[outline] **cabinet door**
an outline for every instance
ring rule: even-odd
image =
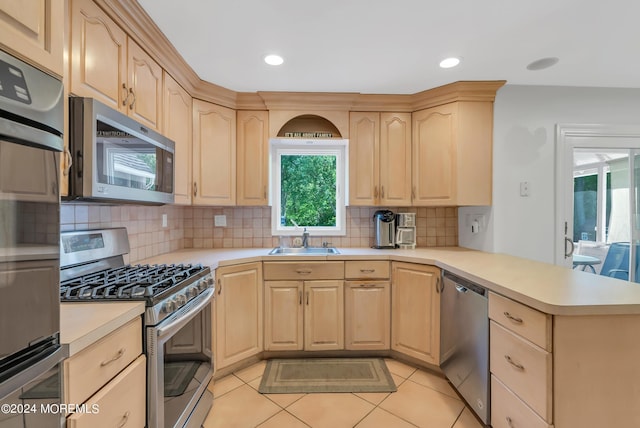
[[[380,158],[380,205],[387,206],[411,206],[411,113],[381,113]]]
[[[174,188],[175,204],[191,205],[192,171],[191,165],[192,159],[192,98],[171,76],[165,73],[164,78],[164,109],[163,134],[175,142],[175,148],[174,165],[175,171]]]
[[[303,350],[303,281],[265,281],[265,350]]]
[[[161,131],[163,88],[163,73],[162,69],[141,47],[132,40],[128,39],[127,49],[128,55],[127,61],[128,67],[128,87],[129,97],[127,105],[128,110],[127,114],[141,123],[155,130]]]
[[[380,159],[380,114],[375,112],[350,112],[350,121],[349,168],[349,199],[351,205],[373,206],[378,204],[380,195],[379,181]]]
[[[332,280],[330,281],[307,281],[304,285],[305,296],[304,333],[305,350],[333,350],[344,349],[344,280]]]
[[[125,112],[127,108],[124,104],[128,95],[128,89],[126,85],[127,75],[127,55],[126,50],[127,36],[103,11],[90,0],[71,0],[71,49],[70,53],[71,69],[71,93],[80,96],[93,97],[115,109]]]
[[[236,136],[236,116],[234,110],[199,100],[194,100],[193,105],[193,175],[194,179],[193,200],[194,205],[235,205],[236,187],[236,152],[235,148]]]
[[[392,349],[431,364],[438,365],[439,361],[440,296],[439,292],[440,280],[440,271],[437,267],[406,263],[392,262],[392,328],[391,345]]]
[[[213,341],[215,345],[216,369],[220,369],[257,354],[261,352],[263,347],[263,337],[262,333],[263,321],[263,301],[262,264],[258,262],[220,268],[216,270],[217,288],[215,302],[215,314],[216,320],[215,337]]]
[[[456,105],[452,103],[420,111],[413,114],[413,190],[413,205],[456,205],[456,134],[457,112]]]
[[[1,44],[7,47],[12,53],[33,64],[41,66],[51,71],[59,76],[63,76],[63,55],[64,13],[64,0],[0,0],[0,36]]]
[[[269,181],[268,174],[268,111],[237,111],[237,118],[237,205],[254,206],[266,206],[268,202],[268,185]]]
[[[390,301],[390,281],[347,281],[345,292],[345,330],[346,350],[384,350],[390,348],[390,316],[391,312]]]

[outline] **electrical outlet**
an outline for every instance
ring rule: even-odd
[[[166,214],[162,214],[162,227],[164,228],[168,227],[168,215]]]
[[[520,196],[523,197],[528,197],[530,194],[530,186],[529,182],[521,182],[520,185]]]
[[[226,219],[226,215],[215,215],[214,218],[214,226],[219,227],[225,227],[227,226]]]

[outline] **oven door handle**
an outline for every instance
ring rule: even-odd
[[[58,346],[56,350],[52,352],[49,350],[42,353],[51,352],[49,355],[41,359],[30,367],[1,383],[0,384],[0,398],[3,398],[11,393],[24,386],[28,383],[40,377],[62,361],[68,356],[68,347]]]
[[[193,318],[212,300],[214,293],[214,289],[210,288],[198,296],[201,300],[186,312],[182,313],[166,325],[162,325],[161,327],[156,327],[156,333],[158,338],[161,339],[167,336],[171,336],[185,325]]]

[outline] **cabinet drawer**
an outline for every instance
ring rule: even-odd
[[[110,382],[89,399],[87,403],[88,409],[97,404],[99,411],[95,413],[75,413],[67,418],[67,428],[99,428],[122,427],[141,428],[145,426],[146,418],[146,358],[142,355]]]
[[[389,278],[390,274],[390,265],[388,261],[366,261],[345,261],[345,278],[352,279],[367,279],[371,278],[384,279]]]
[[[489,293],[489,317],[506,328],[527,339],[550,352],[552,351],[551,326],[551,316],[509,299],[493,293]]]
[[[551,354],[519,337],[491,320],[490,325],[490,364],[491,372],[535,411],[546,420],[550,422],[552,415],[552,358]]]
[[[553,427],[546,422],[522,401],[501,382],[495,376],[491,376],[491,424],[493,428],[511,428],[515,427],[522,428],[550,428]]]
[[[309,262],[264,262],[263,266],[264,270],[264,280],[303,280],[320,279],[327,280],[344,278],[344,262],[331,262],[326,261],[318,262],[311,261]]]
[[[141,319],[138,317],[68,359],[64,363],[64,403],[82,403],[126,367],[142,353],[142,332]]]

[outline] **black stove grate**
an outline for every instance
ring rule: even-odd
[[[177,264],[175,265],[128,265],[83,276],[62,282],[60,287],[61,301],[100,300],[145,300],[150,302],[156,297],[174,288],[178,288],[181,283],[207,269],[201,265]]]

